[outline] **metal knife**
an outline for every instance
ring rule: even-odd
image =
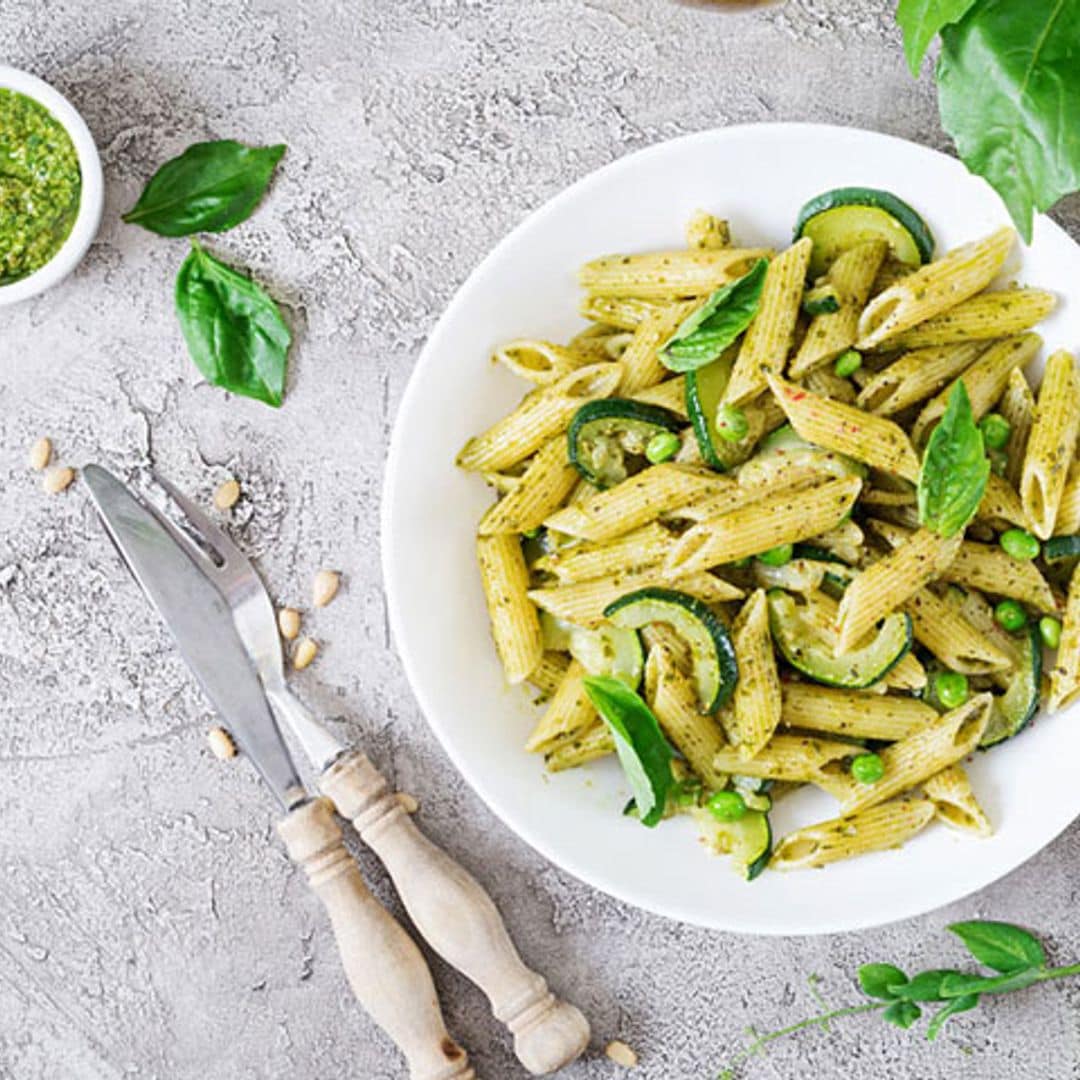
[[[312,887],[327,908],[348,979],[359,1002],[404,1052],[412,1080],[476,1080],[465,1051],[447,1034],[429,967],[412,939],[367,890],[357,866],[345,847],[328,798],[309,798],[268,705],[262,683],[240,636],[228,601],[201,569],[198,560],[213,562],[214,554],[200,550],[174,525],[103,468],[89,464],[83,474],[106,530],[127,566],[164,621],[201,688],[286,811],[277,828],[292,859],[303,868]]]

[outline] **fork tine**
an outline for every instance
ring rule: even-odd
[[[226,532],[210,519],[208,515],[170,482],[156,472],[151,471],[151,476],[180,508],[191,525],[208,545],[216,550],[224,560],[236,560],[245,565],[249,562],[247,558],[229,537]]]

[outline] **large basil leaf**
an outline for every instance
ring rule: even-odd
[[[695,370],[716,359],[749,325],[757,311],[768,265],[767,259],[759,259],[745,275],[716,290],[703,304],[686,318],[660,352],[661,362],[673,372],[686,372]]]
[[[291,334],[276,303],[260,286],[207,253],[197,242],[193,241],[191,251],[178,272],[175,290],[176,311],[190,355],[204,377],[210,382],[227,390],[277,406],[281,404],[285,383],[287,355],[291,342]]]
[[[971,171],[985,178],[1000,194],[1025,241],[1031,240],[1033,210],[1045,211],[1061,197],[1080,188],[1080,10],[1080,0],[977,0],[960,22],[942,29],[942,51],[938,66],[939,104],[943,126],[955,141],[960,157]]]
[[[584,678],[584,686],[591,701],[611,731],[619,760],[628,779],[641,822],[652,828],[662,819],[669,791],[673,782],[671,763],[673,753],[662,732],[654,715],[639,695],[617,679],[605,675]]]
[[[950,394],[945,414],[931,435],[924,454],[917,490],[919,520],[923,525],[946,538],[959,533],[973,517],[984,494],[991,465],[985,454],[982,434],[974,420],[965,384],[959,380]]]
[[[221,232],[249,218],[266,190],[276,165],[287,148],[282,144],[266,147],[247,147],[233,140],[220,140],[195,144],[160,167],[147,184],[135,206],[122,216],[125,222],[138,224],[160,235],[185,236],[202,231]]]
[[[935,36],[946,26],[959,20],[976,0],[899,0],[896,16],[897,21],[903,32],[904,50],[910,70],[916,78],[927,49]]]
[[[1012,974],[1019,971],[1043,966],[1046,961],[1045,950],[1037,938],[1029,932],[1012,924],[986,920],[974,920],[951,924],[947,928],[961,939],[975,958],[986,966],[1004,974]]]

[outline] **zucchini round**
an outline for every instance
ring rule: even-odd
[[[711,848],[718,853],[729,855],[736,869],[745,880],[752,881],[766,868],[772,853],[772,831],[767,812],[749,810],[736,821],[724,822],[718,821],[706,809],[696,809],[693,813],[701,828],[705,839]]]
[[[1019,641],[1020,661],[1007,690],[1001,696],[995,695],[989,721],[980,744],[980,749],[987,749],[1016,735],[1026,727],[1038,709],[1039,705],[1042,670],[1042,646],[1036,622],[1029,622]]]
[[[717,430],[716,422],[717,410],[728,383],[733,365],[733,357],[725,354],[701,368],[687,372],[685,376],[685,399],[688,413],[696,440],[703,460],[711,467],[722,471],[727,468],[717,450],[723,438]]]
[[[1044,558],[1048,563],[1060,561],[1072,558],[1080,557],[1080,535],[1070,535],[1052,536],[1043,543],[1042,553]]]
[[[769,434],[759,445],[753,457],[739,468],[740,485],[766,486],[790,470],[808,466],[838,478],[853,476],[864,478],[867,474],[867,468],[860,462],[802,439],[789,424],[784,424]]]
[[[644,655],[637,631],[612,625],[602,625],[594,629],[573,626],[569,632],[568,651],[582,666],[589,675],[606,675],[617,679],[633,690],[640,684],[644,665]]]
[[[863,242],[876,239],[885,240],[895,258],[909,266],[918,266],[932,259],[934,247],[933,237],[923,218],[908,204],[891,193],[878,189],[850,187],[831,190],[808,201],[799,211],[794,232],[795,239],[808,235],[814,243],[809,268],[812,277],[825,273],[839,254]]]
[[[658,587],[649,587],[632,592],[616,600],[605,609],[604,616],[617,626],[635,630],[654,622],[666,622],[685,640],[691,652],[695,684],[700,708],[705,713],[712,713],[730,698],[738,677],[738,668],[734,648],[725,626],[702,601],[685,593]]]
[[[575,414],[568,428],[568,459],[584,478],[600,488],[610,487],[627,478],[626,455],[643,456],[650,440],[656,435],[667,432],[678,433],[685,424],[675,413],[661,407],[622,398],[606,398],[587,402]]]
[[[814,681],[827,686],[856,689],[866,688],[880,681],[903,657],[911,648],[913,639],[912,621],[906,613],[894,612],[884,619],[873,640],[861,649],[834,656],[832,642],[799,610],[791,596],[780,590],[770,590],[768,597],[771,634],[780,652],[791,666]]]

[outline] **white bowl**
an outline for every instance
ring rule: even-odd
[[[1021,736],[970,762],[973,783],[997,830],[989,840],[969,839],[935,823],[900,850],[878,853],[810,872],[767,872],[748,884],[699,848],[691,822],[678,818],[650,831],[619,813],[629,793],[617,764],[612,759],[553,776],[521,748],[538,714],[523,690],[506,688],[492,646],[473,552],[476,523],[492,497],[480,479],[456,469],[453,459],[465,440],[512,408],[527,387],[489,360],[495,343],[531,334],[562,340],[580,328],[575,269],[597,254],[679,246],[687,217],[699,206],[728,217],[740,242],[784,245],[802,202],[827,188],[856,184],[891,189],[924,213],[942,251],[1008,222],[1002,203],[987,185],[944,154],[884,135],[828,126],[776,124],[735,127],[680,138],[625,157],[568,188],[516,228],[469,277],[433,331],[404,396],[391,440],[383,502],[383,560],[392,626],[404,665],[420,705],[455,765],[500,818],[554,863],[610,894],[662,914],[704,926],[763,934],[798,934],[855,929],[915,915],[964,896],[1012,870],[1057,835],[1080,811],[1075,762],[1080,759],[1080,724],[1076,715],[1041,717]],[[1046,217],[1036,220],[1033,245],[1023,254],[1022,281],[1056,291],[1063,303],[1041,329],[1049,348],[1080,344],[1080,249]],[[780,801],[773,815],[776,832],[837,813],[832,799],[808,790]]]
[[[43,80],[16,68],[0,65],[0,88],[10,89],[33,99],[46,108],[68,132],[77,153],[81,174],[80,204],[77,216],[70,233],[61,247],[46,264],[31,274],[10,284],[0,286],[0,307],[18,302],[38,294],[56,284],[68,275],[81,261],[97,233],[103,211],[104,187],[100,158],[92,136],[84,120],[68,99]]]

